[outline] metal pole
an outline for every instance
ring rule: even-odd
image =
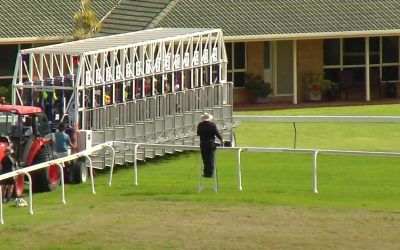
[[[317,149],[315,152],[314,150],[313,166],[313,171],[314,181],[314,185],[313,192],[317,194],[318,193],[317,186],[317,159],[319,151]]]
[[[115,163],[115,149],[111,146],[108,145],[104,147],[109,147],[111,149],[112,153],[112,159],[110,173],[109,186],[113,185],[112,184],[112,179],[113,171]]]
[[[66,204],[65,195],[65,190],[64,177],[63,166],[61,164],[57,163],[52,163],[49,165],[53,165],[53,164],[58,166],[60,170],[61,179],[62,195],[62,200],[63,204]]]
[[[297,131],[296,124],[297,123],[293,122],[294,132],[294,144],[293,148],[296,149],[297,139]]]
[[[92,162],[91,158],[87,155],[83,156],[86,157],[88,159],[89,163],[90,174],[91,180],[92,193],[95,194],[96,194],[94,185],[93,170]]]
[[[32,196],[33,198],[32,191],[32,181],[31,177],[29,173],[22,173],[24,174],[28,177],[29,185],[29,212],[32,216],[33,214],[33,200]]]
[[[241,167],[241,154],[242,148],[239,148],[237,152],[237,158],[238,174],[238,187],[241,192],[243,190],[242,185]]]
[[[18,52],[15,66],[14,70],[14,74],[12,83],[11,100],[11,104],[14,105],[16,104],[16,94],[17,90],[16,86],[17,82],[17,74],[22,75],[22,57],[20,52]],[[21,76],[19,79],[20,83],[21,82],[23,81]],[[21,103],[22,105],[22,102]]]
[[[137,152],[139,145],[140,144],[136,144],[134,147],[134,174],[135,184],[137,187],[138,183],[138,178],[137,163]]]
[[[365,93],[366,97],[366,101],[370,101],[371,98],[370,93],[370,48],[369,37],[365,37],[365,83],[366,91]]]
[[[3,197],[2,192],[2,188],[0,184],[0,195],[1,193],[0,198],[0,220],[1,224],[4,224],[3,215],[3,202],[2,195]]]
[[[293,62],[292,68],[293,66],[293,104],[297,104],[298,103],[298,99],[297,94],[298,96],[297,81],[297,75],[298,71],[297,66],[297,40],[294,40],[293,43]]]

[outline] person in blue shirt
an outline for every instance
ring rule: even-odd
[[[58,131],[56,132],[55,133],[55,150],[58,158],[64,157],[69,155],[68,146],[72,147],[71,148],[71,149],[75,149],[75,147],[71,142],[71,140],[68,134],[64,133],[66,128],[64,123],[60,123],[58,127]]]

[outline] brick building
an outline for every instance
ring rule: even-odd
[[[296,103],[309,100],[309,94],[304,86],[306,76],[311,73],[323,75],[338,85],[334,99],[361,99],[368,100],[390,96],[395,97],[397,93],[388,93],[388,87],[396,85],[399,79],[399,68],[400,2],[396,0],[365,1],[317,0],[224,0],[220,1],[208,0],[163,0],[145,1],[123,0],[104,21],[103,30],[104,35],[158,27],[177,27],[181,28],[212,27],[223,29],[229,58],[229,79],[235,82],[235,103],[251,101],[244,88],[246,74],[252,73],[260,76],[272,84],[273,91],[269,101],[284,101]]]
[[[229,60],[228,78],[235,83],[235,103],[251,102],[252,98],[244,87],[247,74],[257,75],[272,84],[272,94],[268,97],[269,101],[298,103],[310,100],[305,78],[311,74],[321,75],[335,83],[337,87],[330,97],[337,100],[344,99],[354,99],[369,100],[387,97],[397,97],[400,65],[400,2],[396,0],[369,0],[361,1],[351,0],[345,1],[337,0],[176,0],[94,0],[93,5],[103,23],[101,35],[116,34],[160,27],[185,28],[223,28]],[[56,1],[44,0],[26,1],[22,0],[10,1],[0,0],[3,7],[1,24],[5,29],[0,30],[0,53],[3,57],[1,61],[0,85],[9,81],[14,67],[15,53],[18,49],[45,43],[61,42],[71,38],[72,30],[72,15],[79,6],[79,2],[63,0]]]

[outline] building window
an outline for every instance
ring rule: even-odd
[[[0,64],[0,76],[12,76],[15,65],[17,53],[18,51],[18,45],[1,45],[0,48],[0,53],[1,57]]]
[[[326,39],[328,40],[324,40],[323,49],[324,47],[324,65],[340,65],[340,39]]]
[[[398,37],[382,37],[382,62],[385,63],[397,63],[399,60],[399,48]]]
[[[370,36],[369,41],[370,64],[379,64],[380,62],[380,38],[378,37],[371,37]]]
[[[226,43],[226,50],[228,58],[228,81],[233,81],[235,87],[243,87],[245,83],[246,65],[246,44],[243,42],[239,42],[235,43]]]
[[[271,67],[271,45],[269,41],[265,42],[264,43],[264,69],[270,69]]]
[[[399,70],[398,66],[386,66],[382,67],[382,80],[385,81],[395,81],[399,80]]]
[[[360,65],[365,64],[365,39],[363,38],[351,38],[347,39],[343,39],[343,64],[346,65]]]
[[[7,87],[11,86],[11,84],[13,77],[17,54],[19,50],[28,48],[32,47],[31,44],[21,44],[19,45],[0,45],[0,86],[4,86]]]
[[[340,73],[342,70],[351,71],[354,79],[354,84],[365,84],[365,69],[366,65],[365,58],[366,38],[346,38],[344,39],[324,39],[324,72],[326,78],[335,82],[339,82],[340,78]],[[400,61],[399,60],[399,45],[400,47],[399,37],[369,37],[369,48],[370,72],[372,68],[376,76],[370,78],[370,82],[375,78],[379,81],[395,81],[399,80]]]

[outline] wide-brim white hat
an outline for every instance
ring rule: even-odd
[[[204,121],[211,121],[213,119],[213,115],[212,115],[208,113],[204,113],[201,117],[201,120]]]

